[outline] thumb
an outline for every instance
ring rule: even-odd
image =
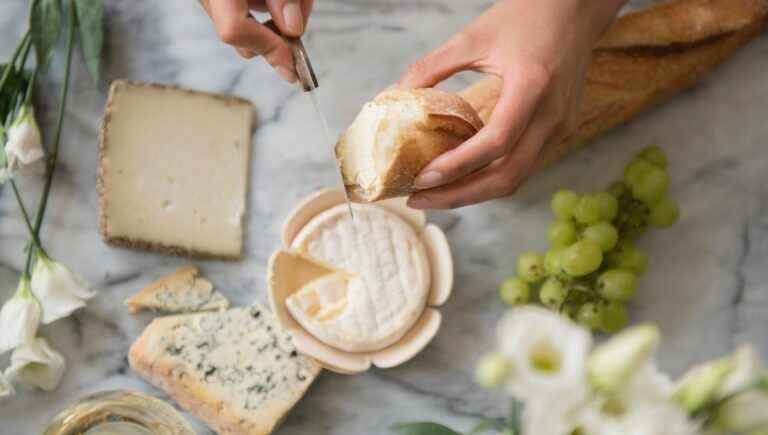
[[[277,27],[283,35],[291,37],[299,37],[303,35],[308,17],[312,7],[312,1],[302,0],[267,0],[266,4],[272,18]]]
[[[463,32],[453,37],[443,45],[409,66],[398,82],[398,87],[407,88],[432,87],[442,81],[456,73],[471,68],[477,59],[477,55],[473,54],[470,48],[468,39]]]

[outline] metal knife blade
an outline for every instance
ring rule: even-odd
[[[308,55],[304,46],[299,38],[292,38],[284,37],[291,49],[293,55],[298,81],[303,90],[309,95],[317,117],[323,129],[327,141],[334,146],[335,140],[329,129],[326,119],[320,107],[316,90],[319,86],[318,82]],[[344,193],[346,202],[350,216],[354,221],[354,215],[351,202],[344,182],[340,164],[334,150],[333,155],[333,159],[336,165],[342,190]]]

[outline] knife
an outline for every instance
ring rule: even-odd
[[[335,141],[328,126],[327,121],[320,108],[315,90],[320,86],[305,48],[303,44],[299,38],[284,37],[292,51],[299,84],[305,92],[309,94],[311,100],[317,117],[324,131],[327,141],[334,145]],[[346,202],[350,216],[354,220],[354,215],[351,203],[344,181],[340,163],[337,158],[334,151],[333,158],[336,164],[342,189],[344,193]]]

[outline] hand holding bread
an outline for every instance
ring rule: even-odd
[[[443,92],[438,99],[429,99],[434,105],[449,101],[452,107],[461,107],[461,115],[442,119],[440,124],[428,120],[439,107],[429,107],[425,122],[385,122],[380,132],[368,126],[369,135],[362,134],[357,119],[336,147],[347,188],[354,200],[366,202],[418,192],[410,198],[409,205],[415,208],[454,208],[510,194],[532,172],[562,157],[570,151],[629,119],[641,111],[697,83],[736,50],[765,30],[768,14],[768,0],[680,0],[659,5],[618,19],[586,54],[582,53],[586,39],[581,39],[580,48],[564,49],[557,37],[543,35],[544,42],[525,37],[527,50],[500,55],[489,50],[477,36],[490,28],[494,19],[513,13],[516,2],[499,2],[463,32],[410,69],[400,84],[408,86],[431,86],[461,69],[475,69],[492,74],[459,93],[462,98]],[[540,45],[538,55],[550,50],[573,53],[565,58],[546,58],[531,64],[530,52]],[[416,95],[425,95],[424,89],[402,90],[393,92],[398,100],[417,99]],[[487,124],[466,139],[466,123],[478,116]],[[398,111],[391,107],[384,120],[398,119]],[[466,59],[458,56],[471,48],[479,55]],[[573,40],[576,36],[569,30],[560,37]],[[446,122],[452,127],[445,139],[440,137],[446,130]],[[507,63],[487,63],[494,56]],[[594,27],[583,31],[581,38],[598,28]],[[467,111],[465,101],[477,112]],[[567,27],[569,20],[558,23]],[[371,158],[367,164],[358,160]]]

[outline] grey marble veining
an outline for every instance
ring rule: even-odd
[[[657,322],[663,331],[662,366],[676,375],[693,363],[720,355],[742,342],[751,342],[768,359],[768,170],[768,85],[768,38],[762,37],[737,55],[704,84],[643,115],[531,179],[514,197],[431,216],[448,234],[454,248],[457,280],[453,296],[443,309],[444,325],[436,340],[417,358],[403,367],[348,377],[325,373],[280,429],[278,434],[385,434],[389,426],[399,421],[433,419],[466,430],[478,416],[500,416],[506,407],[503,398],[478,388],[471,379],[476,358],[493,341],[493,327],[503,309],[495,291],[500,280],[513,271],[515,256],[526,249],[544,249],[549,196],[562,185],[584,192],[601,188],[619,176],[626,160],[640,147],[656,142],[664,146],[670,155],[673,194],[682,204],[682,219],[673,230],[654,232],[640,243],[651,256],[651,265],[632,304],[633,321]],[[278,243],[278,226],[297,199],[318,188],[338,182],[327,145],[306,96],[279,80],[260,60],[244,61],[217,40],[209,20],[195,2],[183,0],[107,1],[107,47],[104,67],[107,80],[125,78],[173,83],[204,90],[234,93],[252,100],[258,111],[248,215],[246,259],[237,263],[199,262],[206,274],[236,305],[264,299],[265,261]],[[84,310],[43,329],[43,334],[67,356],[68,370],[60,387],[52,393],[27,392],[0,404],[0,435],[37,434],[46,420],[75,399],[89,393],[114,388],[132,388],[165,397],[131,373],[126,360],[127,349],[152,316],[130,316],[120,302],[132,292],[188,260],[107,247],[97,235],[96,134],[105,97],[106,82],[94,87],[77,57],[74,70],[73,91],[66,116],[61,161],[43,237],[49,251],[94,282],[100,293]],[[396,80],[407,65],[438,44],[487,7],[490,2],[385,0],[377,1],[322,0],[317,3],[305,41],[320,77],[320,99],[334,132],[345,128],[364,101]],[[0,297],[11,295],[21,267],[26,233],[10,192],[0,190]],[[2,0],[0,58],[7,58],[22,30],[27,0]],[[39,118],[49,135],[55,118],[55,99],[61,68],[55,69],[40,85]],[[23,193],[33,205],[41,185],[25,179]],[[448,83],[453,89],[468,83],[473,76],[464,74]],[[0,358],[0,367],[7,365],[7,355]],[[635,0],[633,7],[651,2]]]

